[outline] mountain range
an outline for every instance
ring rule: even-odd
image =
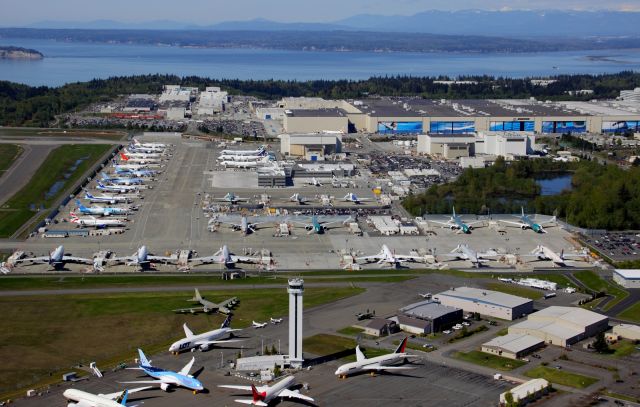
[[[539,11],[518,10],[508,11],[467,10],[457,11],[445,11],[431,10],[408,16],[396,15],[391,16],[363,14],[328,23],[313,23],[297,22],[285,23],[262,19],[223,22],[211,25],[198,25],[169,20],[146,21],[138,23],[103,20],[87,22],[61,21],[44,21],[28,25],[29,28],[82,29],[134,29],[179,30],[254,31],[345,31],[394,32],[425,33],[447,35],[473,35],[515,37],[570,37],[574,38],[639,36],[638,21],[640,21],[640,12],[604,11],[583,11],[561,10]]]

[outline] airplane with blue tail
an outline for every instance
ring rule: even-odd
[[[139,185],[145,182],[142,178],[118,177],[110,177],[103,172],[101,175],[102,181],[110,184],[123,185]]]
[[[130,203],[132,200],[132,198],[127,196],[121,195],[105,194],[101,194],[97,196],[92,195],[89,191],[85,191],[85,195],[84,199],[92,203],[106,203],[110,204],[123,203]]]
[[[543,226],[556,223],[556,216],[553,217],[547,221],[541,222],[537,222],[524,212],[524,208],[521,206],[521,215],[512,215],[520,220],[518,221],[512,221],[500,220],[500,222],[507,224],[511,226],[515,226],[519,227],[523,230],[530,229],[537,233],[547,233]]]
[[[320,217],[316,215],[309,217],[304,217],[303,220],[298,219],[294,218],[287,218],[287,221],[291,221],[293,223],[301,225],[307,230],[309,234],[315,233],[316,234],[321,234],[329,230],[330,226],[340,224],[345,225],[354,219],[350,216],[324,216]]]
[[[126,208],[112,207],[101,207],[95,206],[91,207],[87,207],[82,204],[80,200],[76,200],[77,207],[80,213],[88,215],[106,216],[119,215],[126,215],[130,213],[130,210]]]
[[[195,361],[194,357],[178,372],[163,369],[158,367],[152,366],[150,362],[141,349],[138,349],[139,357],[139,368],[128,368],[141,371],[156,380],[129,381],[120,383],[127,384],[146,384],[159,385],[163,391],[167,391],[172,387],[183,387],[192,390],[195,394],[205,389],[203,384],[195,377],[189,373]]]
[[[150,178],[154,176],[157,172],[153,170],[147,169],[133,169],[127,168],[117,165],[116,164],[115,169],[116,174],[121,175],[136,177],[145,178]]]
[[[121,407],[125,406],[134,407],[138,405],[127,405],[129,394],[153,388],[150,386],[145,387],[106,394],[95,394],[72,388],[68,389],[63,392],[63,396],[68,400],[69,400],[68,407]]]

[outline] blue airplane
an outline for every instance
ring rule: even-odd
[[[142,350],[138,348],[139,358],[139,367],[134,369],[141,370],[156,380],[151,380],[120,382],[124,384],[130,383],[151,384],[159,384],[162,391],[167,391],[172,386],[188,388],[195,393],[205,390],[203,384],[189,373],[195,361],[193,356],[191,361],[178,372],[169,371],[156,367],[152,366],[150,361],[146,357]]]
[[[104,173],[101,173],[101,177],[103,181],[111,184],[122,185],[136,185],[143,184],[144,180],[141,178],[118,177],[114,178],[109,176]]]
[[[80,200],[76,200],[76,202],[78,209],[82,214],[91,215],[103,216],[120,215],[125,215],[129,213],[129,209],[114,207],[99,207],[95,206],[91,207],[86,207],[82,204]]]
[[[306,217],[302,220],[296,219],[295,218],[287,219],[294,223],[301,225],[311,234],[313,233],[317,234],[321,234],[328,230],[330,226],[336,224],[340,224],[345,225],[353,219],[351,216],[323,216],[321,220],[316,214],[310,217]]]
[[[523,230],[530,229],[537,233],[546,233],[546,230],[544,228],[545,225],[554,224],[556,223],[556,218],[555,216],[548,220],[544,222],[537,222],[523,212],[525,208],[521,207],[521,215],[513,215],[514,217],[519,218],[519,222],[500,220],[501,222],[519,227]]]
[[[115,166],[115,170],[116,174],[121,175],[131,176],[144,178],[145,177],[153,177],[156,173],[156,171],[145,169],[134,170],[117,166]]]

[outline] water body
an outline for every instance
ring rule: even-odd
[[[564,174],[550,178],[536,179],[536,183],[541,187],[541,196],[550,196],[557,195],[567,190],[571,190],[572,188],[571,182],[572,178],[572,174]]]
[[[352,52],[324,52],[247,49],[200,49],[147,45],[102,44],[75,42],[71,43],[46,40],[0,38],[0,45],[11,45],[36,49],[45,55],[44,60],[34,61],[0,60],[0,79],[34,85],[58,86],[66,83],[114,76],[155,73],[199,76],[215,78],[307,80],[314,79],[365,79],[373,76],[396,75],[430,76],[441,75],[455,76],[477,74],[516,77],[582,73],[590,74],[613,73],[625,70],[640,70],[640,50],[611,50],[510,54],[402,53]]]

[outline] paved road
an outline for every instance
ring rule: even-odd
[[[29,145],[12,141],[11,140],[10,144],[20,144],[24,150],[22,154],[0,178],[0,205],[2,205],[25,185],[26,185],[48,155],[51,150],[54,149],[55,145]],[[0,143],[9,143],[7,140],[0,139]]]

